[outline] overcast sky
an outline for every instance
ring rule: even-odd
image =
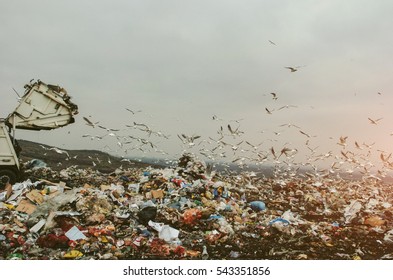
[[[63,148],[74,149],[96,148],[120,155],[137,156],[143,155],[136,142],[124,144],[125,139],[108,136],[100,141],[82,136],[87,134],[102,136],[108,131],[87,126],[83,116],[105,127],[122,129],[115,134],[119,137],[131,135],[149,140],[161,150],[175,157],[190,145],[183,145],[177,135],[200,135],[191,151],[214,149],[214,143],[199,141],[219,138],[218,130],[223,127],[224,134],[229,134],[227,125],[242,132],[241,136],[225,136],[224,141],[234,145],[243,140],[255,145],[264,142],[257,150],[268,151],[272,146],[277,150],[286,147],[299,150],[299,156],[307,157],[311,150],[306,147],[315,148],[318,155],[333,151],[338,154],[344,147],[336,144],[341,136],[348,136],[346,150],[356,150],[354,141],[361,145],[374,143],[374,150],[392,151],[392,101],[393,37],[391,33],[393,26],[393,2],[388,0],[270,1],[252,0],[192,1],[174,0],[74,1],[10,1],[0,0],[0,63],[1,117],[6,117],[18,104],[13,88],[23,93],[23,86],[33,78],[64,87],[79,107],[76,123],[57,130],[46,132],[31,132],[17,131],[17,138],[35,141]],[[167,135],[169,139],[156,134],[149,136],[137,127],[131,128],[134,122],[147,124],[151,130]],[[286,66],[302,66],[294,73]],[[368,118],[381,120],[372,125]],[[252,148],[243,142],[240,149]],[[133,114],[125,108],[141,112]],[[276,93],[277,99],[273,99],[272,92]],[[231,148],[226,154],[232,156]],[[149,154],[160,154],[151,150]]]

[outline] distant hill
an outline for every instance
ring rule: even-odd
[[[38,159],[44,162],[53,170],[58,171],[66,168],[70,166],[77,166],[82,169],[89,168],[105,173],[111,173],[121,166],[124,168],[142,168],[151,166],[154,168],[161,168],[170,166],[164,160],[151,159],[147,158],[143,161],[124,159],[110,155],[104,152],[96,150],[75,150],[57,149],[54,147],[26,140],[17,140],[22,149],[20,158],[24,164],[33,159]],[[224,171],[236,174],[246,171],[252,171],[256,172],[257,176],[263,176],[272,177],[274,167],[270,165],[262,166],[249,166],[245,168],[241,168],[237,165],[232,163],[221,163],[207,162],[207,164],[212,165],[214,170],[221,172]],[[349,180],[359,180],[362,178],[361,174],[352,174],[348,175],[344,171],[340,172],[341,178]],[[306,167],[303,167],[298,170],[298,174],[312,173],[312,170]],[[390,174],[382,179],[384,182],[393,183],[393,174]]]
[[[117,168],[121,166],[125,168],[133,167],[137,168],[150,166],[159,167],[161,166],[148,163],[138,162],[140,161],[125,160],[121,158],[113,156],[101,151],[95,150],[73,150],[59,149],[47,145],[25,140],[17,140],[22,150],[20,154],[20,158],[24,163],[34,159],[38,159],[46,163],[48,167],[54,170],[59,170],[76,165],[80,168],[90,168],[105,173],[113,172]]]

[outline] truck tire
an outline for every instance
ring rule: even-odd
[[[17,180],[17,175],[14,171],[7,169],[2,169],[4,170],[0,170],[0,183],[9,181],[10,184],[15,184]]]

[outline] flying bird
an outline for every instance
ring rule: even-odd
[[[371,144],[367,144],[363,142],[363,144],[366,148],[371,149],[372,147],[375,143],[375,142]]]
[[[289,152],[294,152],[298,151],[296,149],[292,149],[284,147],[280,152],[280,154],[278,158],[282,157],[280,156],[284,154],[286,156],[290,155],[289,154]]]
[[[362,150],[363,149],[356,140],[355,143],[355,147],[358,149]]]
[[[274,41],[268,40],[270,44],[271,43],[273,45],[277,46],[276,43],[272,42]]]
[[[265,107],[265,109],[268,114],[272,114],[272,111],[274,110],[269,110],[269,109]]]
[[[57,153],[62,154],[66,154],[69,159],[70,157],[67,151],[62,150],[55,147],[51,147],[53,148],[49,148],[48,150],[52,150],[56,152]]]
[[[100,128],[106,130],[109,132],[110,131],[121,131],[119,129],[107,128],[103,126],[99,125],[97,126]]]
[[[289,66],[287,67],[284,68],[291,70],[289,71],[294,72],[298,71],[299,67],[300,68],[305,66],[298,66],[294,67]]]
[[[348,137],[349,136],[342,137],[344,136],[340,136],[339,141],[339,143],[336,143],[342,146],[346,146],[346,141]]]
[[[99,122],[94,123],[89,120],[88,118],[84,117],[82,118],[87,122],[85,123],[89,126],[92,126],[94,129],[95,125],[96,124]]]
[[[239,130],[239,127],[234,130],[232,128],[229,123],[227,126],[227,127],[229,131],[232,136],[238,136],[242,134],[243,133],[245,132]]]
[[[184,134],[180,134],[182,135],[177,135],[179,139],[184,143],[182,144],[188,144],[190,147],[195,145],[194,140],[195,140],[201,137],[201,136],[196,135],[188,136]]]
[[[306,133],[301,130],[299,130],[300,133],[308,137],[308,138],[312,137],[310,135]]]
[[[289,107],[296,108],[298,107],[294,105],[285,105],[281,107],[276,110],[281,110],[286,108],[287,109],[291,108]]]
[[[295,127],[299,129],[300,129],[300,127],[296,125],[289,123],[284,124],[280,125],[281,127],[286,126],[289,128],[294,127]]]
[[[232,144],[226,143],[222,141],[221,142],[222,144],[231,146],[231,148],[234,152],[237,151],[241,143],[242,145],[243,141],[242,141],[237,144]]]
[[[135,111],[132,110],[128,108],[125,108],[125,109],[133,114],[133,115],[137,113],[142,112],[141,110]]]
[[[376,125],[378,121],[382,120],[384,118],[381,118],[374,120],[370,118],[367,119],[369,120],[371,124],[375,124]]]
[[[297,70],[297,68],[291,67],[284,67],[290,70],[292,72],[296,72]]]
[[[220,118],[216,115],[213,115],[212,117],[212,121],[213,120],[223,121],[224,120]]]
[[[254,145],[247,141],[245,141],[246,143],[247,144],[253,148],[253,149],[257,150],[259,147],[259,146],[263,144],[263,142],[259,143],[261,144],[255,145]]]
[[[275,160],[277,158],[276,155],[275,151],[273,147],[272,148],[271,146],[270,151],[272,154]]]
[[[272,92],[273,93],[269,93],[272,95],[272,99],[275,100],[279,99],[278,98],[276,93]]]

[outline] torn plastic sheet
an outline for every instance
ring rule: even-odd
[[[152,221],[149,221],[148,224],[150,226],[154,229],[159,233],[159,238],[169,243],[176,241],[177,241],[180,231],[169,226],[161,223],[157,223]]]
[[[138,183],[136,184],[129,184],[128,186],[128,190],[131,192],[135,193],[139,193],[140,188],[140,184]]]
[[[30,215],[29,220],[30,221],[34,221],[43,216],[47,217],[48,216],[50,212],[56,212],[58,208],[59,208],[63,205],[65,205],[74,201],[78,198],[77,194],[80,190],[80,188],[74,188],[74,189],[67,191],[56,196],[46,201],[37,207],[37,209]]]
[[[282,214],[281,218],[291,223],[292,224],[296,225],[300,224],[304,224],[304,221],[302,220],[297,216],[295,217],[294,213],[291,212],[291,210],[287,210]]]
[[[75,241],[75,240],[86,239],[86,236],[75,226],[74,226],[68,230],[65,234],[69,239]]]
[[[161,231],[164,224],[162,223],[157,223],[150,220],[148,223],[148,225],[158,232]]]
[[[159,238],[164,240],[169,243],[178,241],[177,240],[179,235],[179,230],[173,228],[167,225],[164,225],[159,233]]]

